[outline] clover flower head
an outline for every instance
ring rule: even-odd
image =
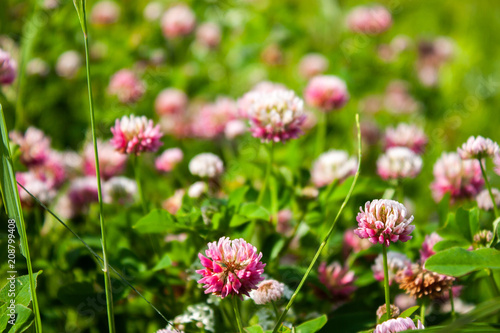
[[[10,54],[0,48],[0,85],[7,85],[13,83],[17,75],[17,64],[15,60],[10,56]]]
[[[408,317],[406,318],[400,318],[388,320],[376,326],[376,327],[373,333],[393,333],[406,331],[411,330],[423,329],[425,328],[419,319],[416,326],[412,319]]]
[[[127,156],[117,152],[111,143],[107,142],[102,142],[101,140],[97,140],[100,173],[102,178],[106,180],[123,172],[125,167]],[[86,176],[96,176],[94,147],[92,143],[88,143],[84,148],[83,155],[83,171]]]
[[[174,88],[168,88],[161,91],[157,96],[155,100],[155,110],[157,114],[161,116],[174,115],[182,114],[186,110],[188,102],[188,98],[186,94],[181,90]]]
[[[386,150],[393,147],[406,147],[410,149],[414,152],[418,154],[422,154],[428,141],[427,137],[421,128],[413,124],[400,123],[397,127],[390,127],[386,129],[385,136],[385,148]]]
[[[443,239],[440,235],[435,232],[434,232],[429,235],[426,235],[420,251],[420,262],[423,263],[430,257],[436,253],[433,249],[434,245],[435,245]]]
[[[268,279],[261,282],[257,285],[257,289],[251,291],[250,296],[256,304],[266,304],[280,299],[283,297],[284,289],[284,284],[277,281],[273,279]]]
[[[422,167],[422,158],[407,147],[394,147],[388,149],[385,154],[381,155],[377,161],[377,172],[384,180],[390,179],[413,178],[417,176],[420,172]]]
[[[401,253],[393,251],[388,251],[387,255],[389,279],[389,284],[391,285],[394,278],[397,272],[408,267],[411,263],[411,260],[405,255]],[[383,281],[384,277],[383,256],[379,255],[375,260],[375,264],[371,267],[374,274],[375,279],[379,281]]]
[[[116,95],[119,101],[125,104],[137,102],[141,98],[145,92],[145,85],[136,75],[133,71],[126,69],[122,69],[115,73],[111,78],[108,88],[108,92],[112,95]]]
[[[356,157],[349,157],[347,152],[340,150],[330,150],[320,155],[313,165],[311,172],[311,179],[315,186],[320,187],[327,185],[336,180],[342,181],[351,175],[355,174],[358,164]]]
[[[428,297],[434,299],[442,297],[444,293],[450,289],[455,279],[454,277],[436,273],[425,269],[422,265],[417,263],[412,265],[406,269],[400,271],[396,274],[395,281],[399,284],[399,288],[404,290],[408,294],[415,299],[424,297]]]
[[[389,11],[385,7],[378,5],[373,6],[359,6],[354,8],[347,16],[347,26],[351,31],[364,34],[373,35],[379,34],[389,29],[392,24],[392,17]]]
[[[257,253],[257,249],[243,239],[239,239],[231,240],[227,237],[221,237],[218,242],[213,242],[208,244],[208,249],[205,251],[206,257],[200,253],[198,256],[204,269],[195,271],[204,277],[197,282],[204,285],[206,294],[213,294],[222,298],[238,295],[241,299],[243,295],[249,296],[250,291],[257,288],[258,283],[264,280],[263,274],[265,265],[261,261],[262,253]]]
[[[361,212],[357,216],[358,228],[353,231],[361,238],[368,238],[374,244],[380,243],[389,246],[390,242],[394,242],[400,241],[405,242],[413,238],[410,235],[415,228],[411,223],[414,219],[413,215],[409,217],[405,206],[397,201],[385,199],[377,199],[366,203],[364,209],[360,208]]]
[[[21,162],[28,167],[44,164],[48,159],[51,152],[50,145],[50,139],[44,133],[44,132],[34,127],[29,127],[24,134],[24,135],[16,131],[11,132],[9,136],[12,141],[19,146],[19,151],[21,152],[20,159]]]
[[[153,121],[148,119],[144,116],[138,117],[132,115],[128,116],[124,116],[120,119],[116,119],[115,126],[110,129],[114,137],[110,141],[116,150],[122,153],[133,154],[138,155],[143,152],[155,152],[163,144],[160,140],[163,134],[158,125],[154,126]]]
[[[306,119],[306,115],[303,108],[303,101],[290,90],[276,89],[269,92],[261,92],[257,91],[252,93],[252,96],[247,96],[247,100],[252,100],[247,111],[250,122],[250,130],[255,138],[259,138],[264,142],[285,142],[291,139],[299,137],[302,133],[301,126]]]
[[[302,77],[309,79],[315,76],[323,73],[327,70],[329,66],[329,62],[327,58],[323,55],[318,53],[309,53],[304,56],[300,61],[299,66],[299,72]]]
[[[345,301],[349,299],[352,294],[357,288],[354,284],[356,278],[353,271],[349,270],[348,266],[343,267],[339,262],[334,262],[327,266],[326,262],[322,262],[318,269],[318,276],[321,283],[325,286],[329,293],[329,296],[336,301]]]
[[[186,5],[182,4],[178,4],[171,7],[164,13],[161,19],[161,26],[163,34],[167,39],[171,39],[188,35],[193,31],[196,23],[196,18],[192,10]]]
[[[162,153],[155,161],[156,170],[164,172],[169,172],[173,170],[175,166],[183,160],[184,156],[182,150],[178,148],[169,148]]]
[[[457,149],[458,153],[462,159],[481,159],[487,157],[493,157],[500,152],[498,144],[490,139],[479,136],[476,137],[472,136],[462,145],[462,147]]]
[[[445,194],[449,193],[453,201],[457,199],[472,198],[476,196],[483,188],[484,182],[478,160],[462,160],[457,153],[452,152],[450,153],[443,153],[439,159],[435,163],[433,168],[434,180],[431,186],[433,198],[436,202],[440,201]]]
[[[188,167],[191,173],[191,174],[204,178],[215,178],[219,176],[223,173],[224,169],[223,161],[216,155],[211,153],[201,153],[203,154],[196,155],[189,163]]]
[[[345,82],[336,76],[332,75],[320,75],[312,78],[307,86],[304,94],[306,102],[310,105],[319,109],[324,112],[328,112],[342,108],[346,104],[349,99],[349,94]]]
[[[125,177],[119,177],[114,177],[105,182],[103,186],[103,202],[110,204],[117,203],[121,205],[133,204],[136,200],[138,191],[136,181]]]

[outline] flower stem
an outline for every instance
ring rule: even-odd
[[[487,273],[494,296],[496,297],[500,296],[500,292],[498,288],[491,269],[487,269]]]
[[[327,114],[321,110],[320,115],[318,121],[318,128],[316,142],[316,148],[315,155],[316,157],[320,155],[323,152],[326,139],[327,129]]]
[[[491,199],[492,201],[493,208],[494,210],[495,218],[499,218],[500,217],[498,209],[495,198],[492,192],[491,186],[489,182],[488,178],[486,174],[485,168],[480,158],[478,158],[479,163],[481,168],[482,174]]]
[[[240,333],[244,333],[242,324],[241,315],[238,307],[237,300],[236,296],[232,296],[231,299],[232,299],[232,303],[235,314],[236,319],[238,327]]]
[[[74,0],[75,7],[78,13],[84,37],[86,61],[86,66],[87,84],[89,100],[89,107],[93,142],[95,159],[95,165],[98,191],[99,211],[101,234],[103,257],[103,270],[105,278],[105,290],[109,332],[114,333],[115,329],[112,288],[111,284],[108,261],[106,242],[106,230],[103,215],[103,205],[100,173],[97,142],[94,107],[91,82],[89,49],[86,10],[86,0],[81,0],[81,6],[77,5],[77,0]]]
[[[147,214],[148,210],[144,195],[144,192],[142,187],[140,171],[139,158],[140,157],[136,155],[135,157],[134,155],[134,172],[138,190],[142,207],[144,215],[145,214]]]
[[[425,326],[425,317],[426,305],[426,301],[424,300],[421,305],[420,310],[421,323]]]
[[[269,158],[266,170],[266,172],[263,184],[257,200],[257,205],[261,205],[268,185],[272,167],[274,155],[274,142],[270,145],[269,149],[268,154],[269,152]]]
[[[390,297],[389,276],[388,268],[387,251],[387,247],[383,244],[382,244],[384,272],[384,279],[385,299],[386,306],[387,320],[391,319],[391,311],[390,304],[391,306]]]
[[[449,296],[451,308],[451,315],[454,320],[456,317],[455,309],[454,304],[454,298],[452,289],[450,286],[449,291]]]
[[[279,316],[279,311],[277,306],[275,302],[273,301],[271,301],[276,317],[277,320]]]
[[[291,298],[277,322],[273,330],[273,333],[277,333],[282,325],[287,313],[290,309],[295,299],[300,291],[323,249],[326,245],[328,240],[333,232],[335,226],[342,212],[345,207],[351,196],[356,183],[359,176],[361,164],[361,137],[359,119],[359,114],[356,114],[356,120],[358,139],[358,167],[352,183],[348,193],[341,206],[329,230],[325,236],[323,240],[315,254],[308,268],[298,286],[294,292]]]

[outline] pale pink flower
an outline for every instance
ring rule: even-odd
[[[108,89],[109,94],[117,96],[118,100],[122,103],[133,103],[138,101],[143,95],[145,91],[145,85],[136,75],[133,71],[126,69],[122,69],[117,72],[111,77]]]
[[[16,172],[16,181],[24,187],[34,196],[44,204],[50,204],[56,196],[57,193],[51,184],[39,178],[31,172]],[[18,190],[21,203],[23,206],[23,208],[31,207],[36,205],[35,201],[32,198],[25,190],[18,185]]]
[[[17,75],[17,64],[15,60],[11,57],[9,53],[1,49],[0,50],[0,85],[8,85],[13,83]]]
[[[156,333],[184,333],[184,331],[178,330],[177,329],[169,328],[168,327],[164,329],[157,330]]]
[[[116,203],[122,206],[124,205],[131,204],[135,202],[137,198],[138,190],[136,181],[125,177],[114,177],[103,183],[103,202],[110,204]]]
[[[161,19],[161,26],[164,36],[169,39],[188,35],[193,31],[196,23],[196,18],[193,12],[189,7],[184,4],[179,4],[171,7],[164,13]]]
[[[400,123],[395,127],[390,127],[386,129],[384,141],[385,141],[385,148],[386,150],[392,147],[406,147],[410,149],[414,152],[418,154],[423,153],[428,141],[427,137],[422,129],[413,124]]]
[[[255,102],[257,102],[261,95],[255,92],[265,93],[269,93],[278,90],[282,90],[286,91],[289,90],[285,86],[281,84],[268,81],[261,81],[255,85],[252,89],[240,98],[237,102],[239,116],[243,118],[248,118],[249,110]]]
[[[248,128],[245,122],[241,120],[237,119],[234,119],[227,122],[224,131],[225,137],[230,140],[232,140],[237,137],[242,135],[247,132]]]
[[[329,293],[328,297],[338,302],[347,301],[357,288],[354,284],[356,278],[353,271],[350,271],[348,266],[343,267],[339,262],[334,262],[327,266],[326,262],[322,262],[318,269],[318,277],[320,282],[325,286]]]
[[[492,157],[499,153],[500,149],[497,143],[492,141],[491,139],[480,136],[475,137],[471,136],[462,146],[462,147],[457,149],[458,153],[462,159],[480,159],[488,157]]]
[[[11,132],[9,136],[13,143],[19,145],[20,157],[20,162],[29,167],[43,164],[47,160],[50,153],[50,139],[44,133],[44,132],[34,127],[29,127],[24,134],[24,135],[16,131]]]
[[[65,170],[66,174],[71,178],[71,177],[81,173],[83,163],[83,159],[81,155],[73,151],[68,150],[63,152],[58,153],[60,156],[60,160],[61,160]]]
[[[84,177],[82,178],[78,178],[72,181],[67,193],[64,196],[60,198],[56,206],[58,212],[61,212],[62,216],[66,218],[72,218],[87,211],[90,204],[98,201],[97,179],[94,177]]]
[[[103,0],[94,4],[91,11],[90,20],[93,24],[102,25],[109,25],[115,23],[119,18],[120,12],[120,8],[117,3],[107,0]]]
[[[384,7],[380,5],[375,5],[373,6],[359,6],[351,10],[347,17],[347,25],[350,30],[357,33],[373,35],[379,34],[389,29],[392,24],[392,17],[389,11]]]
[[[450,153],[443,153],[436,162],[433,169],[434,180],[431,186],[432,194],[435,201],[439,202],[446,193],[450,193],[452,200],[467,198],[471,198],[477,195],[483,187],[484,181],[478,160],[462,160],[456,152]]]
[[[112,144],[108,142],[103,142],[98,139],[97,144],[98,149],[99,165],[101,177],[105,180],[122,173],[124,170],[127,159],[127,155],[122,154],[116,151]],[[83,153],[83,171],[86,176],[96,176],[94,147],[92,142],[90,142],[85,145]]]
[[[177,189],[173,195],[165,200],[162,204],[162,207],[171,214],[175,215],[182,205],[182,200],[185,194],[185,190],[183,189]]]
[[[116,119],[115,126],[110,129],[114,137],[110,141],[118,152],[138,155],[143,152],[155,152],[163,143],[159,140],[163,136],[158,125],[154,126],[153,121],[148,119],[144,116],[138,117],[132,115],[128,116],[124,116],[120,119]]]
[[[171,148],[164,151],[155,161],[156,170],[164,172],[169,172],[173,170],[176,165],[182,161],[184,156],[182,150],[178,148]]]
[[[329,112],[333,110],[337,110],[341,108],[346,104],[350,97],[345,82],[336,76],[330,75],[320,75],[312,78],[309,82],[304,93],[305,99],[308,104],[319,109],[324,112]]]
[[[329,62],[327,58],[323,55],[318,53],[311,53],[302,57],[299,64],[299,74],[303,77],[309,79],[315,76],[323,73],[327,70],[329,66]]]
[[[192,128],[192,122],[189,115],[183,114],[171,114],[173,115],[164,116],[160,118],[160,125],[161,129],[164,133],[172,135],[177,138],[182,139],[191,136]]]
[[[48,75],[50,71],[50,68],[46,61],[40,58],[33,58],[27,63],[26,68],[26,73],[29,75],[35,75],[39,76],[44,77]]]
[[[74,50],[70,50],[65,52],[60,55],[57,61],[55,68],[56,73],[61,77],[68,79],[74,78],[78,72],[82,64],[82,60],[80,54]]]
[[[263,305],[272,302],[277,301],[283,297],[284,289],[284,284],[277,281],[273,279],[266,279],[258,284],[256,289],[250,292],[250,296],[254,301],[257,304]]]
[[[236,104],[232,99],[224,97],[218,97],[215,103],[203,105],[196,116],[195,116],[192,125],[192,133],[194,136],[206,139],[212,139],[224,133],[225,127],[228,122],[235,119],[237,115],[237,108]]]
[[[388,276],[389,284],[391,285],[396,274],[399,270],[404,269],[411,265],[411,260],[405,255],[401,253],[392,251],[387,251],[388,271]],[[374,265],[371,267],[374,274],[374,278],[379,281],[383,281],[384,277],[383,256],[381,254],[376,257]]]
[[[420,251],[420,261],[423,265],[427,259],[436,253],[433,249],[434,245],[444,239],[435,232],[431,233],[433,234],[427,235],[426,235],[423,243],[422,244],[422,248]]]
[[[439,37],[432,41],[425,40],[418,43],[418,59],[416,63],[417,76],[424,86],[436,86],[439,81],[439,71],[443,64],[444,64],[452,58],[454,52],[455,46],[452,40],[447,37]]]
[[[188,192],[188,196],[191,198],[195,198],[195,199],[199,198],[204,194],[208,192],[208,187],[207,183],[203,182],[204,181],[199,181],[194,183],[189,187]]]
[[[341,182],[351,175],[355,174],[358,163],[356,157],[349,157],[347,152],[340,150],[330,150],[320,155],[318,158],[313,164],[311,171],[311,179],[315,186],[320,187],[325,186],[337,180]]]
[[[381,243],[388,247],[390,243],[400,241],[405,242],[413,238],[410,235],[415,228],[411,223],[414,219],[413,215],[408,217],[407,211],[404,205],[394,200],[381,199],[377,199],[370,202],[366,202],[364,211],[361,207],[361,211],[357,216],[358,227],[354,232],[361,238],[368,238],[374,244]]]
[[[255,138],[259,138],[264,142],[274,141],[275,142],[285,142],[288,140],[299,137],[302,133],[301,126],[306,117],[303,108],[303,101],[290,90],[282,90],[278,89],[267,93],[255,92],[256,95],[248,110],[248,114],[250,121],[250,130]]]
[[[146,20],[151,22],[154,21],[159,20],[162,14],[163,10],[163,5],[161,2],[153,1],[148,3],[145,7],[143,11],[143,15]]]
[[[382,155],[381,155],[377,161],[377,172],[384,180],[390,179],[415,178],[420,173],[422,166],[422,158],[411,150],[405,147],[394,147],[389,149]]]
[[[376,326],[376,327],[373,333],[390,333],[401,332],[411,330],[423,329],[425,328],[419,320],[416,326],[412,319],[408,317],[404,318],[400,317],[400,318],[388,320]]]
[[[492,200],[490,195],[487,189],[483,189],[476,197],[477,204],[480,209],[487,210],[491,210],[494,208]],[[495,205],[498,207],[500,204],[500,192],[497,188],[492,188],[492,193],[495,199]]]
[[[401,81],[392,81],[387,87],[385,92],[384,101],[384,105],[387,110],[392,113],[397,114],[410,114],[415,112],[419,110],[420,105],[410,94],[408,90],[408,86],[405,82]]]
[[[495,155],[494,160],[495,169],[494,169],[497,174],[500,175],[500,153],[499,153]]]
[[[55,151],[51,150],[43,164],[34,165],[30,167],[30,171],[34,173],[40,179],[47,183],[51,187],[58,188],[63,184],[66,179],[66,168],[61,154]]]
[[[216,155],[211,153],[203,153],[197,155],[191,159],[188,166],[189,170],[193,175],[198,176],[202,178],[215,178],[219,176],[223,173],[224,169],[223,161]]]
[[[155,103],[155,110],[157,114],[161,116],[168,115],[173,115],[182,114],[186,110],[188,102],[188,98],[186,94],[181,90],[174,88],[168,88],[161,91],[156,98]]]
[[[221,31],[219,27],[216,23],[210,22],[205,22],[198,27],[196,31],[196,39],[199,44],[207,48],[214,48],[218,46],[221,40]]]
[[[284,235],[288,235],[292,230],[292,227],[290,223],[293,218],[293,212],[289,209],[283,209],[278,212],[277,216],[276,229],[277,232]]]
[[[224,298],[228,296],[237,295],[242,299],[242,295],[250,296],[249,292],[254,289],[257,289],[257,284],[264,280],[263,274],[265,265],[261,261],[262,253],[257,254],[257,249],[243,239],[239,239],[231,240],[226,237],[221,237],[218,242],[213,242],[208,244],[208,249],[205,251],[206,257],[199,253],[198,257],[205,268],[195,271],[204,277],[197,282],[204,285],[206,294],[212,294]]]

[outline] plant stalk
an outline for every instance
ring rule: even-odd
[[[452,289],[450,286],[449,291],[449,296],[451,308],[451,315],[453,319],[456,319],[456,316],[454,304],[454,298]]]
[[[358,167],[352,183],[348,193],[341,206],[329,230],[325,236],[323,240],[315,254],[308,268],[298,286],[294,292],[291,298],[277,322],[273,330],[273,333],[277,333],[282,325],[287,313],[290,309],[293,304],[295,299],[300,291],[306,280],[313,268],[323,249],[326,245],[342,212],[345,207],[351,196],[356,183],[359,176],[361,164],[361,136],[359,120],[359,114],[356,114],[356,122],[358,134]]]
[[[489,182],[488,178],[486,174],[485,168],[480,158],[478,158],[478,159],[481,169],[482,174],[491,199],[492,201],[493,208],[494,210],[495,218],[499,218],[500,217],[498,209],[495,198],[492,192],[491,186]]]
[[[99,215],[101,232],[101,236],[103,255],[103,269],[105,281],[105,286],[106,302],[109,333],[115,333],[115,328],[112,289],[109,270],[106,240],[106,230],[103,215],[103,205],[100,172],[97,143],[95,119],[94,105],[93,100],[91,80],[88,34],[86,11],[86,0],[81,0],[81,8],[77,4],[77,0],[75,0],[75,5],[81,24],[84,37],[85,46],[86,66],[87,84],[89,100],[89,107],[93,142],[95,159],[95,165],[98,191],[99,211]],[[80,13],[79,9],[81,9],[81,17]]]
[[[268,186],[270,176],[274,157],[274,142],[272,142],[269,148],[269,158],[266,170],[266,172],[263,185],[260,192],[257,201],[257,205],[261,205],[267,188]]]
[[[390,297],[389,274],[388,270],[387,247],[383,244],[382,244],[384,272],[384,280],[385,300],[386,306],[387,320],[391,319],[391,309],[390,304],[391,306]]]
[[[139,161],[139,156],[135,155],[134,158],[134,172],[140,199],[142,208],[145,215],[148,211],[147,206],[144,195],[143,187],[142,186],[140,170]]]
[[[240,333],[244,333],[243,328],[240,311],[239,310],[237,302],[237,296],[233,296],[235,295],[231,296],[233,308],[235,313],[236,320],[238,328]]]

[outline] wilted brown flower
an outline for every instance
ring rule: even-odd
[[[450,288],[455,280],[454,277],[444,275],[429,271],[424,268],[419,264],[414,264],[409,268],[398,272],[394,280],[399,284],[399,288],[405,290],[406,293],[415,298],[420,298],[427,296],[434,299],[439,297]]]

